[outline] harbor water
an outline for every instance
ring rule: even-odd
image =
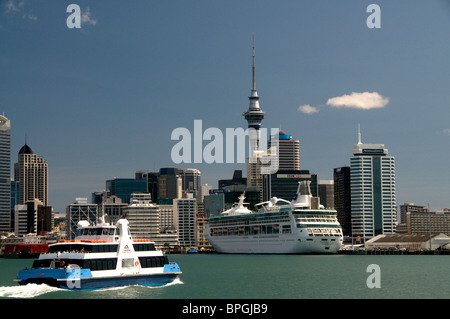
[[[7,299],[29,298],[34,299],[213,299],[239,299],[243,300],[264,299],[362,299],[370,298],[383,299],[433,299],[450,298],[450,286],[448,282],[450,266],[450,255],[247,255],[189,254],[187,255],[168,255],[169,259],[178,263],[183,273],[174,283],[161,287],[146,287],[134,286],[93,291],[71,291],[40,285],[19,286],[13,281],[20,269],[31,266],[32,259],[0,259],[0,298]],[[375,274],[369,265],[378,265],[377,279],[379,286],[370,288],[368,283]]]

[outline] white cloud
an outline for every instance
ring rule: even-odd
[[[368,110],[376,108],[381,108],[385,107],[388,103],[389,99],[383,96],[376,92],[367,92],[359,93],[353,92],[349,95],[344,95],[328,99],[327,104],[333,107],[342,108],[342,107],[355,108],[359,109]]]
[[[10,0],[5,3],[6,8],[6,12],[19,12],[24,5],[24,1],[21,1],[16,4],[17,3],[12,0]]]
[[[37,16],[35,16],[31,11],[28,13],[23,15],[22,18],[25,19],[34,20],[34,21],[38,20]]]
[[[308,104],[306,104],[298,107],[298,111],[301,112],[308,114],[311,114],[319,112],[317,108],[312,106]]]
[[[89,7],[87,7],[85,11],[81,14],[81,23],[84,24],[89,24],[94,26],[97,24],[97,20],[95,19],[91,16],[91,12]]]

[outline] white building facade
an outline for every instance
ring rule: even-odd
[[[361,143],[360,133],[358,133],[358,144],[354,145],[353,154],[350,161],[351,209],[352,237],[359,237],[364,241],[381,234],[391,234],[395,233],[396,229],[397,216],[395,182],[395,158],[392,156],[388,156],[388,151],[383,144],[365,144]]]
[[[197,203],[195,198],[191,194],[187,194],[190,198],[182,198],[174,199],[174,218],[175,226],[178,232],[178,236],[179,242],[182,247],[197,247],[196,225]]]

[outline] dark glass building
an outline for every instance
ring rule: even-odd
[[[106,189],[109,196],[115,195],[121,199],[123,203],[130,203],[130,198],[132,193],[147,193],[147,181],[144,179],[122,178],[114,178],[114,179],[106,181]]]
[[[351,196],[350,173],[350,167],[346,166],[344,167],[334,168],[334,205],[337,212],[337,216],[338,220],[341,225],[343,232],[344,236],[351,236]]]
[[[290,201],[295,197],[298,187],[300,181],[311,181],[310,187],[312,196],[317,198],[318,194],[317,174],[311,174],[309,170],[278,170],[278,172],[274,174],[263,175],[263,200],[266,201],[273,197],[284,199]]]

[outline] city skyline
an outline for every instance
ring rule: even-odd
[[[258,94],[261,108],[266,114],[261,127],[269,128],[278,127],[300,141],[301,154],[300,167],[318,175],[321,180],[333,179],[333,168],[350,165],[351,150],[357,139],[357,127],[360,123],[364,142],[385,144],[396,161],[396,181],[397,205],[409,202],[439,210],[450,206],[447,199],[449,190],[447,157],[450,140],[448,74],[450,44],[446,42],[445,32],[450,26],[450,6],[444,1],[421,2],[417,1],[373,1],[381,7],[381,29],[369,29],[366,24],[368,1],[282,2],[255,1],[210,3],[206,1],[161,3],[152,1],[96,3],[77,1],[83,13],[81,30],[69,29],[66,25],[68,2],[37,3],[26,0],[9,0],[0,4],[0,109],[11,122],[11,164],[15,163],[26,134],[29,146],[49,163],[49,205],[62,214],[75,197],[89,197],[92,192],[105,189],[105,180],[130,177],[142,170],[157,171],[162,167],[195,168],[202,172],[202,183],[217,187],[217,180],[231,177],[235,169],[246,170],[245,164],[174,164],[169,155],[175,142],[170,139],[172,130],[179,127],[193,128],[195,119],[202,119],[204,127],[235,128],[248,126],[242,115],[248,108],[248,97],[252,84],[252,34],[255,38]]]

